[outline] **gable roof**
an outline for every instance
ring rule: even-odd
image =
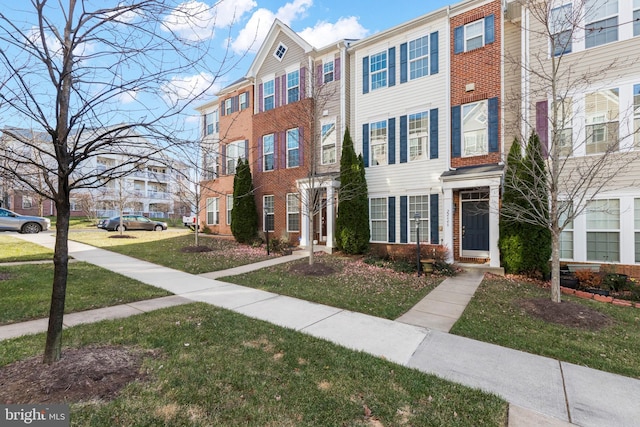
[[[275,19],[271,27],[267,36],[262,44],[246,74],[246,78],[254,78],[267,57],[271,54],[273,47],[279,33],[283,33],[295,42],[303,49],[306,54],[316,50],[315,48],[303,39],[295,32],[281,21],[279,19]]]

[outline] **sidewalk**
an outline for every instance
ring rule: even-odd
[[[70,254],[77,260],[89,262],[171,292],[177,296],[75,314],[82,319],[73,322],[88,322],[129,315],[139,312],[192,301],[205,302],[321,338],[352,349],[358,350],[462,384],[500,395],[510,403],[509,426],[564,426],[569,422],[583,426],[637,426],[640,419],[640,380],[629,378],[448,334],[448,324],[455,321],[466,305],[460,294],[471,299],[470,289],[480,283],[482,276],[476,273],[467,273],[446,280],[427,297],[397,321],[388,320],[227,283],[206,277],[189,274],[74,242],[69,242]],[[296,254],[234,269],[235,274],[305,256]],[[23,239],[52,248],[55,240],[49,233],[35,235],[17,235]],[[24,334],[36,332],[33,325],[20,324],[0,327],[0,340],[10,337],[5,335],[10,327]],[[223,275],[233,274],[228,269]]]

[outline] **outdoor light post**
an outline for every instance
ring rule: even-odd
[[[420,212],[415,212],[414,217],[416,225],[416,245],[417,267],[417,274],[419,278],[421,275],[420,252],[419,228],[419,221],[421,217]]]

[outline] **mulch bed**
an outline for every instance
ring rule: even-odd
[[[132,348],[113,346],[103,346],[99,347],[87,347],[63,350],[61,360],[49,366],[42,363],[42,356],[37,356],[0,367],[0,404],[26,404],[69,403],[99,399],[108,400],[114,398],[120,390],[130,382],[142,380],[147,376],[140,368],[144,357],[158,357],[158,351],[144,351]]]
[[[550,298],[538,298],[532,299],[521,300],[516,303],[518,307],[522,309],[528,314],[541,319],[547,322],[555,323],[560,325],[594,331],[604,328],[612,324],[614,320],[604,314],[574,302],[564,301],[557,303],[553,302]]]
[[[310,265],[308,263],[304,263],[296,264],[290,267],[290,272],[301,275],[306,276],[327,276],[332,274],[336,272],[336,269],[333,267],[324,263],[315,261],[314,264]]]

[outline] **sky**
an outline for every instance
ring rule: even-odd
[[[214,99],[217,91],[232,82],[244,76],[275,18],[282,21],[315,47],[322,47],[341,39],[361,39],[445,6],[452,2],[444,0],[429,0],[425,1],[407,0],[378,1],[364,0],[186,0],[173,0],[180,5],[172,13],[163,17],[164,26],[186,40],[205,43],[208,47],[211,66],[206,65],[190,74],[176,75],[159,90],[165,102],[180,102],[191,94],[213,83],[212,87],[200,98],[194,101],[192,106],[187,107],[183,116],[184,136],[190,139],[199,139],[199,116],[194,108]],[[135,105],[154,103],[133,88],[115,97],[112,112],[122,112],[114,120],[124,122],[135,113]],[[17,22],[24,28],[35,28],[32,15],[23,14],[31,5],[13,0],[0,0],[0,13]],[[130,0],[84,0],[93,6],[108,7],[121,1],[127,4]],[[227,59],[225,72],[221,75],[216,71],[222,58]],[[100,48],[87,43],[82,47],[89,51]],[[121,20],[136,20],[136,15],[126,15]],[[54,11],[59,2],[51,0],[50,4]],[[6,76],[7,70],[0,69],[0,77]],[[197,22],[184,16],[198,16]],[[51,35],[47,35],[48,40],[56,39]]]

